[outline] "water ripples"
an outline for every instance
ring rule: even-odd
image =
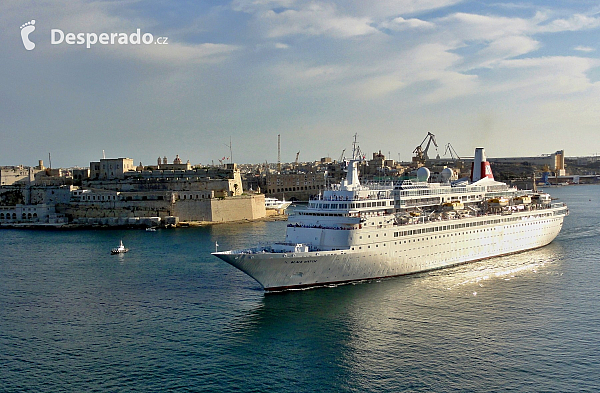
[[[242,391],[246,392],[351,391],[594,391],[600,384],[597,343],[600,332],[599,300],[596,289],[600,274],[598,250],[600,211],[594,203],[598,187],[557,188],[556,195],[569,204],[571,212],[559,237],[549,247],[416,275],[285,293],[264,294],[255,281],[210,255],[217,240],[221,249],[242,247],[282,237],[286,222],[274,222],[167,231],[84,231],[78,232],[0,231],[0,244],[4,253],[0,263],[0,360],[4,367],[0,376],[0,391]],[[121,238],[132,251],[118,258],[107,253]]]

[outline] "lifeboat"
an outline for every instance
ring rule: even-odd
[[[461,210],[465,209],[464,208],[464,204],[460,201],[456,200],[457,201],[453,201],[447,202],[442,204],[442,209],[446,211]]]
[[[514,197],[513,201],[515,204],[520,204],[524,205],[531,204],[532,200],[530,196],[525,195],[525,196]]]
[[[508,205],[509,200],[501,197],[502,198],[492,198],[487,201],[488,205],[491,207],[503,207]]]

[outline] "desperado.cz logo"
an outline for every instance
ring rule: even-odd
[[[29,39],[29,35],[35,30],[35,20],[32,20],[20,26],[21,32],[21,36],[23,44],[26,50],[33,50],[35,47],[35,43],[34,43]]]
[[[122,45],[159,44],[163,45],[167,44],[168,37],[158,37],[155,41],[153,34],[149,33],[141,34],[141,29],[138,28],[135,32],[128,35],[127,33],[82,33],[84,32],[74,33],[70,32],[65,34],[61,29],[51,29],[51,45],[58,45],[64,42],[68,45],[85,45],[89,49],[93,45],[97,44],[106,45]]]
[[[135,32],[129,34],[121,32],[119,33],[92,33],[80,32],[76,33],[70,32],[65,33],[62,29],[51,29],[50,34],[50,43],[53,45],[67,44],[68,45],[84,45],[88,49],[97,44],[104,45],[139,45],[143,44],[147,45],[152,44],[167,45],[168,37],[159,37],[155,38],[152,33],[146,33],[142,34],[141,29],[137,28]],[[32,20],[20,26],[21,32],[21,36],[25,49],[29,51],[35,49],[35,44],[29,39],[29,35],[35,30],[35,20]]]

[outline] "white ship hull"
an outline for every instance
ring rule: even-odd
[[[274,291],[404,275],[442,268],[492,257],[524,251],[544,246],[553,241],[562,228],[563,219],[567,212],[566,206],[557,206],[542,212],[528,211],[507,215],[490,215],[462,220],[452,220],[443,222],[381,228],[366,228],[343,232],[348,238],[349,249],[342,250],[309,252],[262,252],[258,249],[217,252],[213,254],[249,275],[259,282],[265,290]],[[335,229],[299,228],[299,230],[312,230],[324,237]],[[407,235],[402,232],[410,228],[410,233],[423,232],[418,234]]]
[[[284,210],[288,208],[292,203],[292,201],[278,200],[274,198],[265,198],[265,208],[269,210]]]

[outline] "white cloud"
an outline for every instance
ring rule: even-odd
[[[468,64],[467,69],[480,68],[480,67],[491,68],[498,64],[501,60],[517,57],[517,56],[526,54],[538,49],[540,46],[539,42],[527,36],[507,36],[503,37],[500,37],[492,41],[483,49],[477,52],[473,57],[475,58],[474,63]]]
[[[597,49],[591,47],[583,46],[578,46],[572,49],[583,52],[593,52]]]
[[[123,12],[118,12],[123,3],[104,2],[98,1],[86,2],[81,0],[60,2],[60,5],[45,3],[36,4],[36,13],[43,16],[37,18],[37,36],[38,44],[36,48],[36,53],[55,58],[62,57],[78,52],[84,52],[96,56],[138,60],[144,62],[168,67],[202,63],[213,63],[225,60],[232,53],[241,47],[237,45],[207,42],[201,43],[192,43],[178,42],[161,29],[156,28],[156,22],[150,19],[130,18],[122,16]],[[140,28],[141,34],[152,33],[155,39],[160,36],[168,36],[167,45],[131,45],[107,45],[95,44],[89,49],[82,45],[68,45],[64,43],[57,45],[50,45],[50,29],[59,29],[65,33],[123,33],[130,35]],[[3,19],[16,17],[4,15]]]
[[[339,8],[346,10],[347,13],[359,16],[364,16],[377,19],[384,18],[397,17],[398,15],[415,14],[427,11],[438,10],[461,2],[464,0],[381,0],[375,1],[353,0],[337,0],[336,3]]]
[[[267,9],[280,8],[288,8],[293,6],[296,2],[296,0],[234,0],[231,4],[231,8],[235,11],[250,13],[254,13],[261,12]]]
[[[445,17],[439,18],[436,22],[446,39],[454,39],[461,42],[478,41],[491,41],[503,37],[521,35],[533,32],[535,24],[530,20],[519,18],[514,18],[463,13],[456,13]]]
[[[318,131],[334,129],[341,136],[376,130],[384,141],[389,130],[408,129],[419,132],[426,127],[452,132],[453,143],[464,137],[465,124],[484,112],[497,121],[495,130],[513,129],[506,137],[523,135],[523,130],[558,134],[555,118],[565,130],[571,120],[597,134],[599,84],[591,81],[599,66],[590,37],[598,32],[598,17],[581,9],[572,14],[546,6],[507,7],[449,0],[315,1],[285,0],[240,0],[182,20],[178,16],[138,12],[120,2],[74,0],[51,4],[9,0],[0,17],[2,37],[15,37],[2,63],[2,95],[9,104],[1,111],[4,127],[24,145],[41,133],[72,141],[80,130],[121,140],[122,149],[139,150],[184,144],[209,151],[203,156],[191,157],[192,161],[210,162],[211,146],[223,145],[219,138],[233,131],[234,144],[258,146],[257,132],[274,134],[304,130],[291,156],[300,148],[309,160],[313,154],[325,154],[321,145],[307,143]],[[25,53],[17,31],[24,14],[38,21],[37,35],[54,27],[67,31],[134,32],[136,28],[158,35],[170,35],[169,45],[79,48],[65,45],[52,48],[40,43],[34,53]],[[238,154],[240,161],[265,161],[259,146]],[[99,139],[63,153],[87,155],[82,149],[98,151]],[[24,116],[33,110],[40,115],[35,119]],[[555,147],[576,151],[566,144]],[[560,30],[574,32],[559,37]],[[576,109],[577,117],[564,113]],[[542,58],[540,53],[560,54]],[[567,56],[577,50],[582,56]],[[37,15],[27,14],[35,8]]]
[[[179,67],[186,64],[213,63],[221,62],[228,58],[231,53],[240,49],[238,46],[222,44],[207,43],[192,45],[175,43],[164,46],[162,45],[140,45],[132,46],[119,55],[124,56],[129,55],[141,61],[157,63],[168,66],[175,66]]]
[[[268,31],[267,35],[270,37],[281,37],[289,35],[326,35],[340,38],[358,36],[376,33],[378,32],[371,24],[370,18],[359,18],[339,14],[333,5],[312,3],[307,6],[299,10],[295,10],[289,9],[278,13],[272,10],[267,11],[262,15],[261,19],[268,27]]]
[[[600,60],[576,57],[561,56],[506,60],[500,63],[494,81],[491,81],[490,89],[497,91],[520,91],[523,97],[539,96],[544,97],[557,96],[585,92],[591,88],[592,84],[587,75],[590,69],[600,66]]]
[[[330,84],[347,78],[355,74],[348,66],[330,65],[316,66],[306,63],[298,62],[286,63],[278,64],[271,69],[269,73],[277,76],[279,84],[286,88],[304,87],[319,88],[331,88]]]
[[[356,81],[351,85],[347,86],[346,90],[358,100],[368,100],[386,95],[401,89],[407,86],[407,82],[403,80],[401,75],[390,73],[391,74],[381,75],[366,78],[362,80]]]
[[[580,14],[576,14],[567,19],[557,19],[552,21],[545,25],[540,26],[539,29],[540,32],[551,32],[574,31],[596,28],[600,26],[600,18],[592,17]]]
[[[365,17],[372,19],[377,19],[394,17],[405,14],[413,14],[421,12],[434,10],[446,7],[462,2],[464,0],[381,0],[375,1],[353,0],[331,0],[326,3],[313,1],[309,2],[302,0],[234,0],[231,6],[233,10],[250,13],[259,13],[274,9],[291,9],[299,11],[315,4],[327,4],[339,10],[341,15],[352,15],[358,18]]]
[[[432,92],[426,93],[422,99],[424,103],[436,103],[453,99],[458,97],[462,97],[474,94],[478,92],[479,84],[479,80],[477,76],[473,75],[467,75],[456,72],[448,72],[446,71],[438,75],[434,75],[438,85]]]
[[[414,29],[431,29],[435,27],[435,24],[430,22],[415,18],[405,19],[401,17],[398,17],[389,22],[383,22],[380,26],[387,29],[401,31],[399,30]]]

